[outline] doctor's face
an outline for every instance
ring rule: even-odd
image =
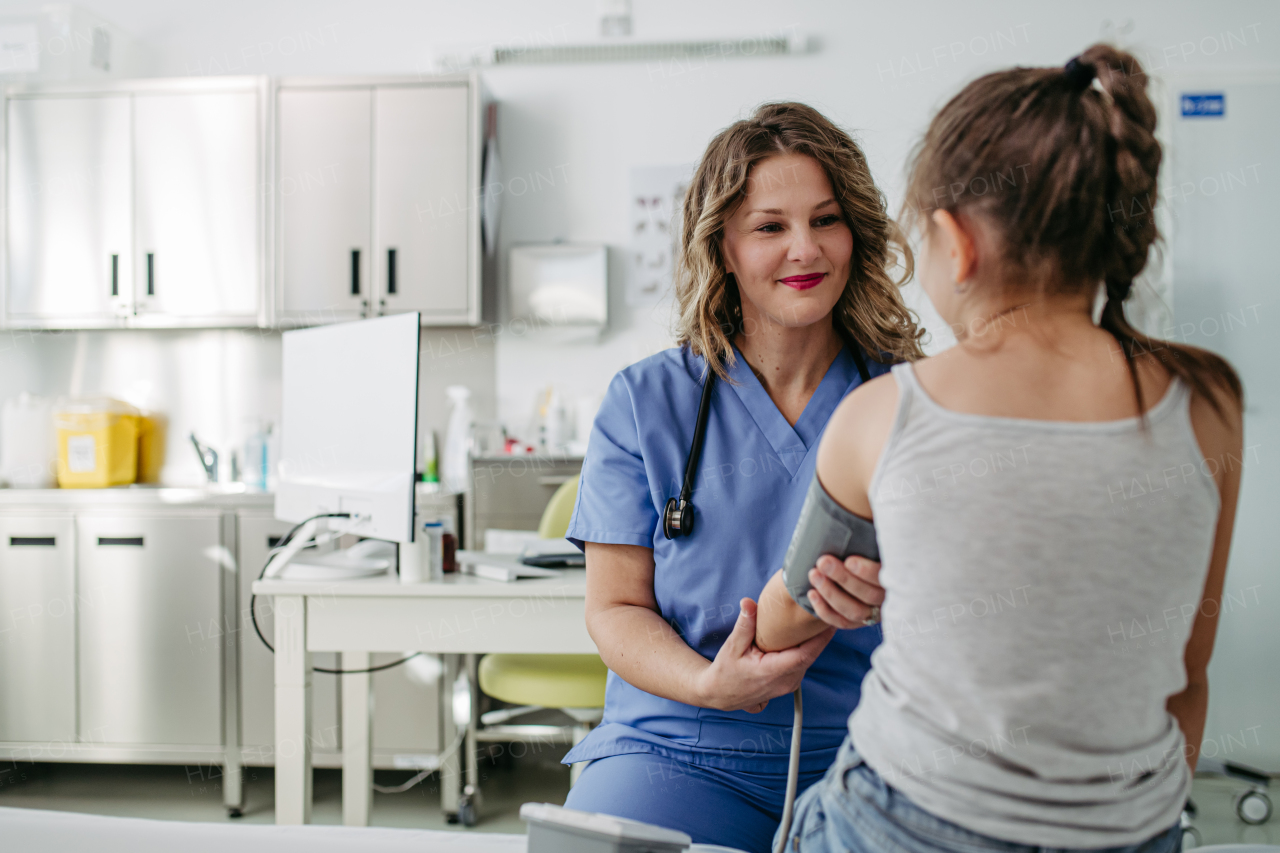
[[[727,270],[735,276],[743,304],[744,321],[754,315],[782,326],[803,328],[829,316],[849,278],[853,239],[822,166],[813,158],[798,154],[781,154],[761,160],[752,169],[744,201],[725,224],[722,248]]]

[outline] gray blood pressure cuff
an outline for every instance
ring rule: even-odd
[[[874,524],[844,509],[828,494],[815,473],[802,508],[801,513],[784,561],[784,580],[791,597],[809,613],[815,615],[806,593],[811,589],[808,574],[822,555],[829,554],[841,559],[855,555],[879,562],[879,553]]]

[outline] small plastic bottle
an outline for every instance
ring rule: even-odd
[[[437,520],[425,522],[421,528],[424,551],[424,557],[425,581],[437,581],[443,578],[443,523]]]
[[[268,490],[269,461],[271,428],[270,424],[260,424],[246,439],[244,447],[243,481],[250,490],[264,492]]]
[[[456,553],[458,545],[452,518],[446,517],[441,519],[442,529],[442,546],[441,550],[442,556],[442,573],[452,573],[457,571]]]

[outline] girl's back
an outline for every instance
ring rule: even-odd
[[[983,380],[945,382],[952,358],[895,367],[897,397],[892,426],[868,489],[882,556],[884,644],[875,656],[849,729],[855,746],[871,767],[923,809],[989,836],[1062,847],[1101,847],[1136,841],[1175,821],[1190,786],[1182,733],[1164,702],[1187,686],[1183,657],[1211,558],[1219,506],[1218,492],[1193,433],[1188,387],[1179,380],[1169,382],[1142,419],[1133,416],[1134,400],[1107,401],[1107,377],[1073,362],[1073,381],[1036,383],[1036,365],[990,356]],[[1101,419],[1110,403],[1126,414]],[[965,378],[975,375],[973,366],[959,364]]]

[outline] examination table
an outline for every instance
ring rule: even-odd
[[[288,826],[184,822],[100,816],[60,811],[0,807],[0,833],[4,849],[28,851],[66,851],[91,850],[95,853],[259,853],[485,853],[525,853],[527,838],[523,835],[363,827],[324,826],[318,825]]]

